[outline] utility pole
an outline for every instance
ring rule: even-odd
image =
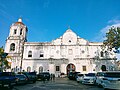
[[[23,47],[22,45],[21,55],[21,59],[20,68],[20,72],[22,72],[22,65],[23,61],[22,63],[23,58],[24,46]],[[23,44],[24,45],[24,41]]]

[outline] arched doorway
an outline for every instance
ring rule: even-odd
[[[31,67],[29,65],[27,68],[27,72],[31,72]]]
[[[43,67],[41,65],[39,68],[39,73],[43,72]]]
[[[70,72],[75,72],[75,68],[76,69],[74,64],[71,63],[67,65],[67,74]]]
[[[106,71],[106,66],[104,65],[102,65],[101,68],[102,71]]]

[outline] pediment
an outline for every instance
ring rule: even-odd
[[[66,31],[61,37],[56,39],[57,40],[53,40],[53,43],[56,45],[87,45],[88,43],[88,41],[84,39],[79,37],[80,36],[75,35],[77,34],[75,33],[70,29],[66,30]]]

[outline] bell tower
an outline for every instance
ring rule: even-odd
[[[27,42],[27,30],[28,32],[27,28],[23,23],[21,17],[20,19],[19,17],[18,22],[13,23],[10,27],[9,37],[8,35],[5,46],[5,52],[8,53],[8,54],[11,58],[12,62],[11,60],[12,63],[11,64],[11,69],[16,72],[20,71],[22,68],[22,59],[24,47],[24,43]]]

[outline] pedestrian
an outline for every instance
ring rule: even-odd
[[[53,74],[53,79],[55,82],[55,74]]]
[[[53,75],[51,73],[50,78],[51,82],[52,80]]]

